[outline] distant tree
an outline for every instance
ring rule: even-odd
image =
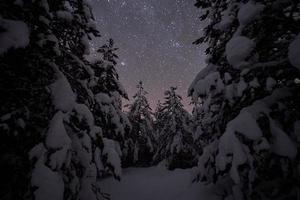
[[[141,80],[137,86],[138,91],[133,97],[133,104],[129,105],[129,109],[128,116],[131,123],[132,127],[130,134],[130,137],[133,144],[134,145],[133,154],[131,157],[133,165],[148,166],[151,164],[155,146],[154,144],[155,140],[154,135],[153,119],[153,115],[146,96],[148,93],[144,89],[142,81]]]
[[[189,89],[189,93],[195,101],[199,101],[201,105],[197,112],[199,117],[196,135],[204,146],[203,153],[199,159],[199,174],[197,179],[205,182],[218,184],[223,189],[220,193],[223,199],[295,199],[299,198],[299,171],[297,167],[299,163],[299,136],[295,133],[299,132],[300,106],[299,85],[298,81],[299,73],[299,59],[296,55],[300,48],[299,37],[300,21],[299,2],[290,0],[286,1],[224,1],[197,0],[196,6],[200,8],[203,14],[200,18],[205,21],[204,35],[194,43],[207,43],[207,66],[196,77]]]
[[[176,92],[176,87],[172,87],[165,92],[166,97],[162,107],[163,112],[160,119],[161,121],[162,127],[159,133],[158,146],[157,151],[154,157],[154,162],[159,162],[165,160],[167,165],[168,169],[193,167],[196,163],[197,159],[196,155],[197,153],[194,148],[194,143],[191,130],[191,117],[189,113],[183,108],[183,104],[181,102],[181,98]]]

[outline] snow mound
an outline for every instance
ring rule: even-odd
[[[63,19],[69,22],[71,22],[73,19],[73,17],[71,13],[67,11],[59,10],[61,11],[57,11],[56,14],[58,18]]]
[[[62,200],[64,195],[64,183],[61,177],[58,173],[51,170],[51,169],[44,165],[43,158],[40,158],[33,171],[31,181],[33,186],[36,186],[37,188],[34,192],[36,200]]]
[[[93,115],[89,109],[85,104],[75,104],[74,106],[74,110],[78,113],[80,117],[84,119],[89,126],[89,127],[93,127],[94,125],[94,119]]]
[[[0,16],[0,27],[5,29],[5,31],[0,33],[0,54],[4,53],[11,48],[22,48],[26,47],[29,43],[29,29],[27,25],[22,21],[13,20],[3,19],[2,20]]]
[[[233,67],[238,68],[243,64],[245,60],[249,55],[253,49],[255,45],[255,43],[250,39],[244,36],[235,36],[237,37],[233,37],[226,45],[226,56],[228,61]]]
[[[256,122],[256,116],[251,113],[251,110],[249,110],[245,109],[236,118],[228,123],[226,131],[236,131],[243,134],[244,135],[248,138],[252,140],[256,140],[262,136],[262,134],[261,130]]]
[[[296,37],[291,43],[288,50],[288,56],[289,60],[292,65],[300,70],[300,55],[299,57],[300,53],[300,32]]]
[[[108,95],[104,93],[99,93],[95,95],[95,98],[98,103],[103,104],[111,104],[112,102],[112,101],[109,95]]]
[[[50,123],[46,138],[46,143],[47,147],[49,147],[55,149],[61,148],[65,146],[69,146],[71,143],[71,141],[65,129],[63,122],[63,113],[60,111],[56,113],[50,122]]]
[[[119,144],[115,141],[105,138],[103,138],[104,147],[103,150],[103,155],[106,155],[107,157],[107,163],[111,165],[114,169],[113,170],[115,176],[119,178],[120,178],[122,173],[120,155],[121,157],[121,153]]]
[[[198,96],[205,96],[209,94],[211,90],[215,89],[217,91],[222,91],[220,90],[224,89],[224,84],[220,77],[220,74],[217,72],[213,72],[209,74],[202,79],[199,79],[198,82],[193,85],[193,92],[191,92],[193,99],[196,100]]]
[[[76,97],[75,96],[68,81],[64,75],[60,72],[59,74],[58,72],[58,79],[52,84],[50,86],[53,102],[56,109],[64,111],[69,111],[73,109],[75,102]]]
[[[247,24],[251,22],[253,20],[258,17],[260,13],[265,7],[264,5],[260,4],[256,4],[252,1],[250,1],[243,5],[242,5],[238,13],[238,19],[241,25],[242,24]]]
[[[194,94],[193,93],[197,84],[198,84],[198,81],[205,78],[209,73],[214,72],[215,72],[217,68],[215,65],[211,65],[211,64],[207,66],[200,71],[195,78],[189,87],[188,91],[188,95],[190,96]]]
[[[30,159],[31,160],[35,158],[39,158],[46,152],[46,148],[45,148],[44,144],[40,143],[38,144],[31,149],[28,154]]]
[[[215,28],[223,31],[226,30],[233,21],[234,20],[234,16],[229,14],[231,13],[230,12],[227,8],[223,13],[222,11],[222,16],[221,20],[217,25],[216,23]]]

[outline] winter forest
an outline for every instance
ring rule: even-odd
[[[295,0],[104,0],[0,0],[0,200],[300,200],[300,1]],[[134,48],[142,48],[146,51],[138,51]],[[146,70],[139,74],[137,70]],[[132,64],[139,57],[140,61]]]

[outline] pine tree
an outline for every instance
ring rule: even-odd
[[[107,128],[98,123],[93,113],[94,103],[96,98],[89,83],[94,77],[95,72],[84,56],[89,53],[88,42],[92,36],[98,37],[99,33],[94,27],[93,18],[88,1],[80,0],[49,1],[43,0],[34,2],[22,1],[1,1],[0,64],[3,70],[1,74],[0,90],[5,96],[1,101],[1,117],[0,122],[1,136],[1,178],[0,199],[52,199],[100,199],[103,195],[99,187],[99,179],[105,169],[109,168],[117,178],[120,174],[120,150],[116,142],[103,136]]]
[[[299,25],[300,21],[299,12],[299,2],[293,1],[216,1],[198,0],[196,4],[204,13],[200,19],[204,21],[208,19],[203,36],[194,43],[209,43],[206,52],[208,56],[207,65],[197,76],[189,89],[189,93],[195,101],[200,101],[201,107],[200,112],[199,133],[198,137],[204,145],[203,153],[199,159],[199,174],[198,179],[205,182],[220,184],[223,188],[222,199],[230,197],[234,199],[295,199],[299,198],[299,185],[299,171],[297,167],[299,163],[299,138],[297,134],[299,130],[300,107],[299,100],[299,85],[296,80],[299,75],[299,59],[295,57],[300,48],[299,41]]]
[[[0,59],[0,64],[3,70],[1,74],[1,93],[2,93],[0,113],[1,113],[1,147],[1,159],[0,163],[1,167],[1,199],[24,199],[24,195],[29,188],[30,178],[31,164],[28,158],[28,153],[33,146],[41,140],[42,136],[42,130],[46,129],[54,109],[50,106],[51,102],[51,96],[46,89],[53,81],[55,77],[50,61],[58,57],[54,49],[54,43],[49,36],[50,35],[49,16],[45,8],[42,3],[25,4],[21,2],[7,1],[1,1],[1,14]],[[38,41],[43,41],[44,50]]]
[[[196,164],[196,152],[194,148],[192,133],[190,128],[191,122],[191,117],[189,113],[183,108],[183,104],[181,102],[181,98],[176,92],[176,88],[171,86],[170,90],[165,91],[165,101],[162,108],[163,112],[160,120],[163,125],[162,129],[159,133],[159,142],[156,154],[155,153],[154,160],[155,162],[159,162],[165,160],[168,169],[181,168],[185,168],[190,167]]]
[[[118,79],[118,75],[115,68],[117,61],[118,56],[114,52],[118,49],[114,47],[114,43],[112,39],[110,39],[107,44],[104,45],[99,48],[98,51],[102,56],[91,64],[92,78],[89,82],[94,97],[92,109],[95,116],[95,123],[102,127],[102,133],[105,139],[105,141],[109,141],[115,145],[119,151],[115,152],[121,157],[123,150],[124,158],[128,153],[128,144],[126,143],[127,139],[131,126],[129,120],[126,115],[122,111],[121,98],[128,98],[126,93]],[[107,154],[105,161],[110,167],[112,171],[115,171],[113,161],[116,159]],[[117,178],[120,178],[120,168],[118,173]]]
[[[134,150],[133,154],[134,154],[132,158],[135,165],[143,166],[147,166],[151,163],[154,151],[155,146],[154,145],[155,140],[154,136],[153,119],[153,115],[150,106],[146,97],[147,93],[144,89],[142,81],[141,80],[137,86],[138,91],[133,97],[133,103],[129,106],[129,110],[128,114],[130,122],[131,122],[132,128],[130,135],[134,144]]]

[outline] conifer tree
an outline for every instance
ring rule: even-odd
[[[1,180],[0,199],[34,199],[38,200],[75,199],[100,199],[103,195],[99,187],[99,179],[107,166],[117,178],[120,174],[120,149],[114,141],[103,137],[107,128],[96,122],[93,112],[94,104],[96,98],[89,83],[94,77],[95,72],[85,57],[89,52],[88,42],[92,36],[98,37],[100,33],[95,29],[91,8],[87,1],[77,0],[52,1],[42,0],[33,2],[23,1],[1,1],[0,38],[0,64],[3,71],[1,75],[0,89],[5,98],[1,98],[0,118],[1,140],[0,150],[1,154]]]
[[[102,133],[105,139],[104,142],[108,141],[116,146],[118,151],[116,152],[119,157],[126,157],[130,148],[126,142],[131,126],[129,121],[126,115],[122,112],[121,107],[121,98],[128,98],[126,93],[123,87],[119,81],[118,75],[115,68],[117,61],[118,56],[114,52],[118,49],[114,47],[114,43],[112,39],[110,39],[107,44],[104,45],[99,48],[98,51],[102,56],[91,64],[91,70],[93,71],[92,78],[89,83],[91,89],[94,96],[93,105],[93,112],[95,116],[95,123],[102,127]],[[105,157],[105,161],[114,172],[114,161],[116,160],[112,154],[111,158],[109,153]],[[116,177],[119,178],[120,174]]]
[[[161,130],[159,133],[159,141],[157,151],[154,157],[154,162],[166,161],[166,165],[168,169],[181,168],[185,168],[190,167],[196,164],[196,156],[197,152],[195,151],[193,138],[192,133],[190,128],[191,122],[191,117],[189,113],[183,108],[183,104],[181,102],[181,98],[176,92],[176,88],[171,86],[170,90],[165,91],[165,101],[162,107],[163,112],[161,117],[161,121],[163,125]]]
[[[221,185],[223,189],[221,196],[225,199],[299,199],[299,171],[297,167],[299,163],[299,138],[297,134],[299,130],[300,109],[299,98],[299,86],[297,82],[299,75],[299,58],[295,56],[300,49],[299,36],[299,25],[300,21],[299,12],[299,1],[218,1],[198,0],[196,6],[200,8],[203,13],[201,20],[209,20],[204,30],[204,35],[194,43],[208,43],[207,54],[207,66],[196,77],[189,89],[189,93],[195,101],[201,101],[200,115],[201,119],[198,125],[201,131],[198,136],[204,145],[203,153],[199,159],[199,174],[197,178],[202,181]]]
[[[132,127],[130,135],[134,144],[134,149],[133,162],[137,165],[146,166],[150,164],[152,160],[153,155],[155,146],[154,145],[155,139],[154,139],[153,116],[150,106],[146,97],[147,93],[144,89],[142,81],[141,80],[137,86],[138,91],[133,97],[133,103],[130,105],[128,114]]]

